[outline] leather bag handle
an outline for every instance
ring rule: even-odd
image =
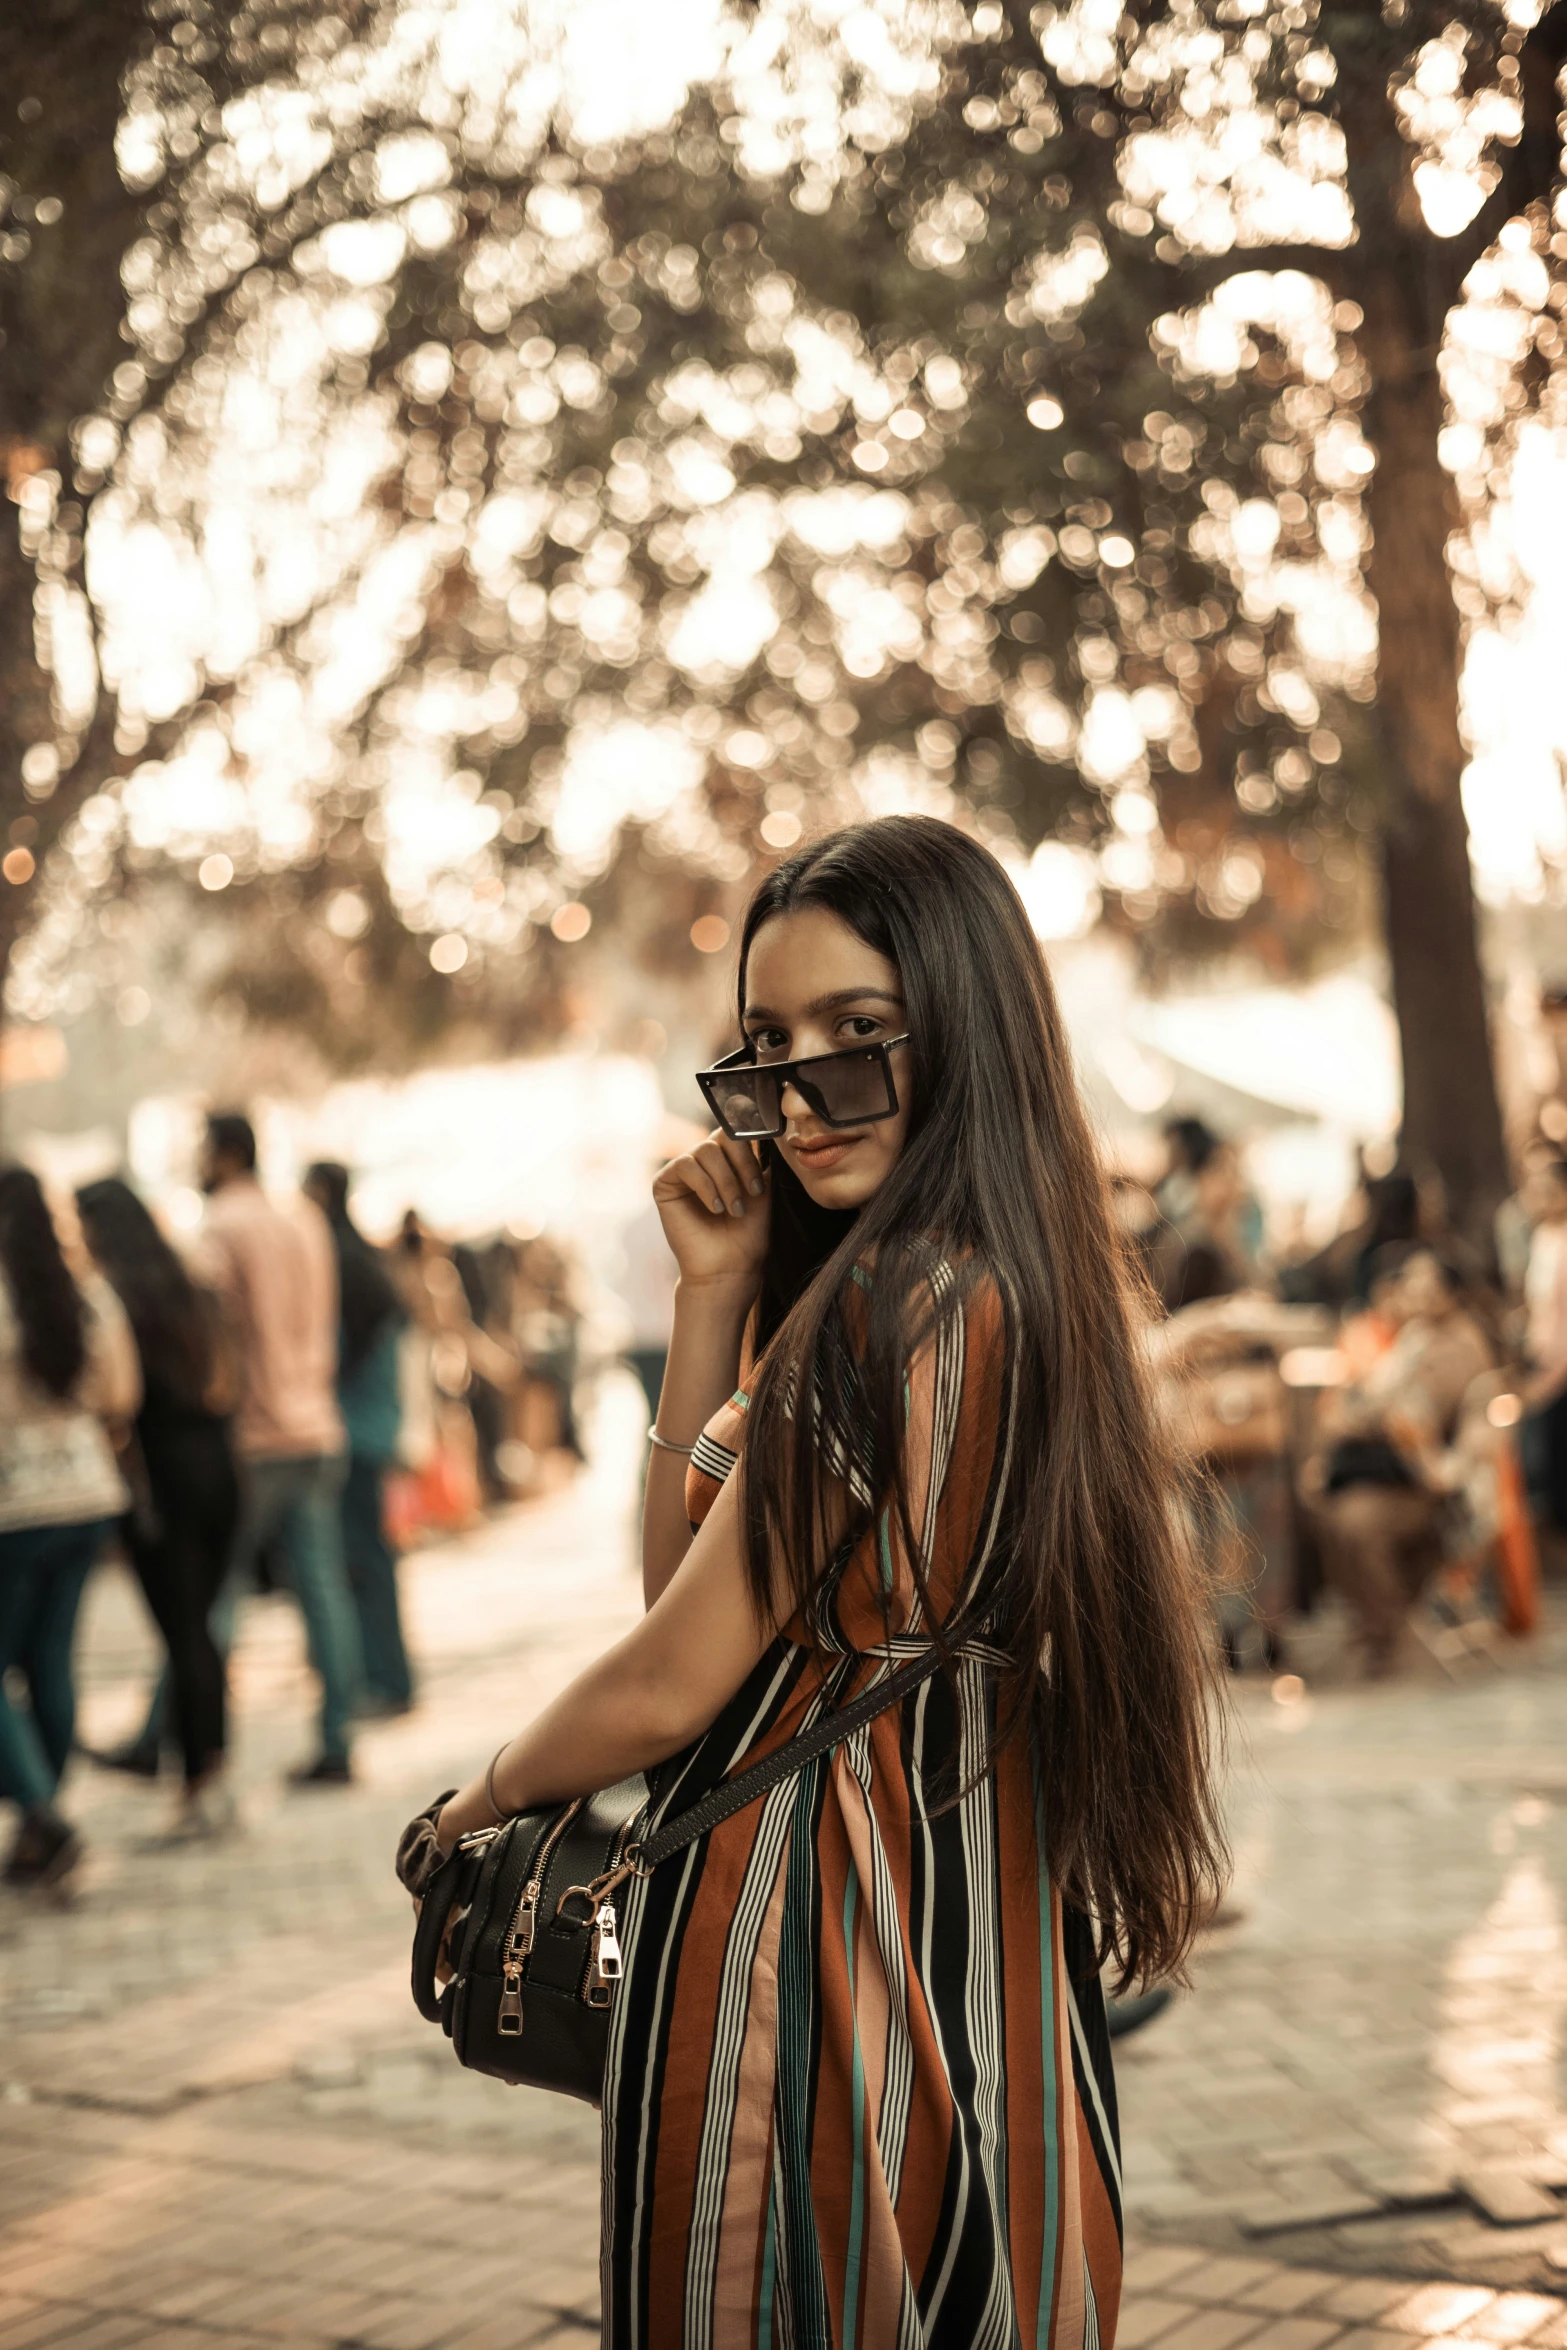
[[[441,1991],[435,1974],[464,1859],[460,1847],[455,1847],[426,1884],[417,1920],[412,1953],[412,1996],[421,2015],[432,2024],[442,2022]]]

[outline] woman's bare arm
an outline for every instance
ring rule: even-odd
[[[494,1763],[492,1781],[498,1806],[507,1814],[589,1793],[665,1760],[707,1729],[744,1681],[775,1635],[776,1622],[759,1618],[744,1579],[734,1479],[729,1480],[663,1592],[634,1630],[594,1663],[504,1748]],[[482,1771],[444,1807],[438,1837],[448,1850],[458,1836],[495,1821]]]
[[[656,1422],[661,1433],[682,1446],[691,1444],[710,1417],[737,1389],[744,1330],[751,1302],[745,1291],[719,1285],[693,1285],[684,1280],[677,1285],[673,1329]],[[654,1446],[650,1457],[644,1498],[642,1544],[644,1598],[650,1609],[665,1590],[693,1543],[685,1496],[687,1457]]]

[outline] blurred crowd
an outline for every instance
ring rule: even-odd
[[[1355,1661],[1372,1678],[1392,1673],[1419,1642],[1446,1667],[1536,1622],[1541,1566],[1567,1537],[1567,1163],[1544,1137],[1527,1151],[1523,1183],[1499,1215],[1494,1252],[1484,1258],[1449,1226],[1439,1189],[1399,1169],[1363,1174],[1334,1239],[1317,1251],[1266,1249],[1263,1216],[1234,1145],[1193,1117],[1166,1126],[1164,1171],[1154,1185],[1116,1178],[1118,1215],[1144,1266],[1159,1315],[1151,1335],[1162,1403],[1174,1444],[1194,1467],[1228,1662],[1287,1669],[1292,1635],[1329,1589],[1341,1599]]]
[[[346,1168],[319,1162],[294,1194],[263,1191],[250,1121],[231,1112],[208,1119],[201,1176],[207,1206],[198,1238],[182,1251],[127,1181],[95,1180],[62,1204],[23,1166],[0,1167],[0,1792],[21,1814],[3,1874],[11,1886],[58,1886],[80,1862],[82,1843],[59,1801],[75,1734],[74,1631],[91,1567],[116,1542],[133,1568],[163,1641],[165,1662],[136,1735],[92,1760],[153,1782],[173,1749],[182,1764],[177,1808],[156,1842],[180,1842],[226,1834],[235,1818],[228,1767],[228,1661],[240,1597],[259,1586],[292,1593],[321,1689],[317,1748],[289,1775],[297,1787],[328,1788],[351,1781],[354,1722],[408,1711],[416,1697],[398,1590],[398,1555],[417,1540],[472,1524],[485,1504],[535,1494],[581,1458],[573,1410],[580,1310],[570,1255],[547,1237],[447,1247],[410,1210],[392,1248],[375,1247],[354,1223]]]
[[[321,1690],[316,1747],[290,1775],[304,1789],[349,1783],[355,1722],[407,1711],[417,1695],[397,1584],[402,1552],[564,1480],[582,1457],[575,1413],[585,1326],[584,1278],[568,1250],[547,1236],[446,1244],[410,1210],[389,1247],[375,1246],[355,1225],[346,1168],[319,1162],[293,1194],[262,1190],[250,1122],[231,1112],[207,1120],[200,1233],[178,1247],[134,1188],[116,1177],[53,1200],[24,1166],[0,1167],[0,1792],[21,1815],[3,1875],[15,1887],[59,1885],[83,1852],[59,1793],[76,1732],[72,1636],[91,1566],[115,1545],[135,1571],[166,1655],[136,1734],[92,1760],[153,1782],[177,1754],[180,1793],[157,1843],[212,1838],[232,1827],[227,1665],[240,1598],[259,1587],[293,1595]],[[1158,1179],[1112,1178],[1119,1222],[1148,1278],[1152,1361],[1173,1445],[1192,1467],[1221,1640],[1231,1666],[1290,1673],[1302,1629],[1327,1591],[1338,1595],[1354,1662],[1372,1677],[1394,1672],[1417,1641],[1448,1668],[1535,1623],[1542,1566],[1567,1539],[1567,1160],[1541,1136],[1484,1258],[1449,1228],[1439,1193],[1396,1167],[1364,1174],[1334,1238],[1316,1251],[1271,1244],[1238,1147],[1196,1118],[1168,1124]],[[621,1235],[617,1345],[656,1412],[673,1306],[673,1264],[651,1202]]]

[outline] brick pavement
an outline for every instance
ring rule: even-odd
[[[590,2111],[461,2073],[406,1997],[407,1910],[387,1867],[394,1832],[419,1801],[458,1776],[635,1613],[629,1465],[636,1455],[630,1390],[610,1390],[600,1425],[605,1468],[405,1570],[425,1686],[417,1715],[364,1733],[353,1791],[285,1795],[281,1771],[309,1748],[310,1692],[288,1603],[259,1602],[247,1616],[234,1674],[245,1835],[211,1851],[147,1849],[167,1796],[82,1771],[71,1790],[93,1851],[78,1900],[61,1910],[0,1895],[0,2350],[362,2345],[367,2350],[504,2350],[588,2342],[596,2332],[597,2126]],[[1120,2055],[1130,2237],[1124,2350],[1405,2350],[1430,2340],[1567,2349],[1567,2102],[1562,2071],[1567,1863],[1566,1640],[1558,1633],[1499,1672],[1274,1704],[1261,1684],[1241,1691],[1230,1773],[1242,1923],[1209,1939],[1189,1994]],[[134,1594],[112,1569],[97,1578],[84,1630],[85,1734],[106,1739],[128,1728],[154,1652]]]
[[[1313,2262],[1398,2268],[1547,2291],[1567,2284],[1567,2082],[1562,2043],[1567,2001],[1567,1713],[1567,1643],[1559,1610],[1542,1639],[1451,1687],[1435,1672],[1375,1688],[1328,1687],[1298,1705],[1277,1704],[1259,1682],[1241,1686],[1232,1740],[1230,1804],[1240,1924],[1209,1939],[1190,1996],[1126,2049],[1118,2072],[1128,2147],[1128,2211],[1146,2228]]]

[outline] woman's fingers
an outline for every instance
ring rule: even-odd
[[[717,1213],[728,1213],[738,1217],[744,1215],[747,1196],[747,1181],[736,1166],[725,1146],[727,1139],[719,1133],[700,1146],[691,1156],[711,1185],[710,1207]]]
[[[724,1133],[722,1129],[715,1129],[710,1139],[722,1148],[746,1193],[751,1197],[761,1198],[765,1188],[762,1168],[754,1144],[747,1141],[738,1141]]]
[[[710,1170],[703,1165],[694,1152],[670,1162],[655,1179],[654,1199],[673,1204],[681,1193],[688,1194],[696,1203],[716,1216],[725,1213],[723,1196]]]
[[[743,1216],[749,1203],[765,1196],[764,1174],[751,1145],[728,1138],[719,1130],[693,1151],[669,1163],[655,1180],[655,1197],[670,1201],[680,1189],[686,1191],[714,1216]]]

